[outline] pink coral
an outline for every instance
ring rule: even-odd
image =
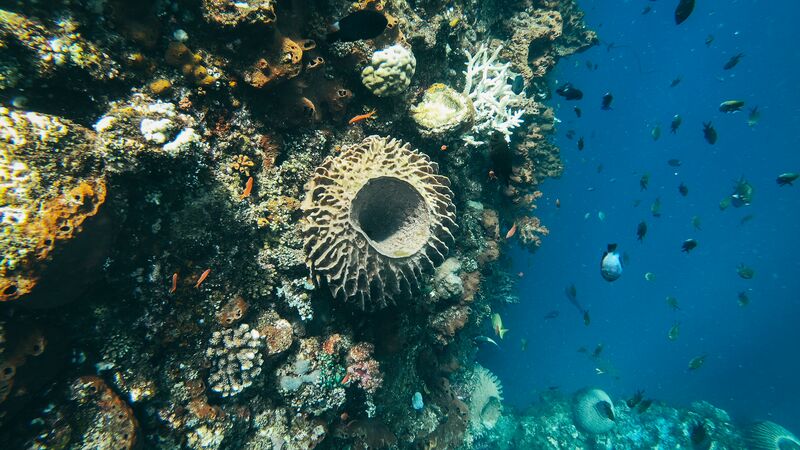
[[[373,344],[361,342],[353,346],[348,353],[347,358],[347,374],[351,382],[355,382],[368,393],[372,394],[376,392],[383,382],[383,375],[380,370],[380,365],[372,356],[374,349]]]

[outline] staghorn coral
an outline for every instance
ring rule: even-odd
[[[78,404],[74,418],[78,425],[78,434],[80,441],[74,443],[76,448],[90,448],[100,450],[127,450],[132,449],[137,445],[138,423],[130,407],[111,390],[102,379],[94,376],[84,376],[74,381],[70,388],[70,398]]]
[[[376,96],[382,97],[398,95],[407,89],[410,84],[416,68],[416,60],[412,51],[399,44],[395,44],[382,50],[373,53],[369,64],[361,72],[362,83]]]
[[[488,370],[481,366],[476,364],[470,382],[469,415],[470,431],[473,436],[480,435],[485,432],[492,429],[496,424],[502,409],[503,391],[502,386],[496,376]]]
[[[475,119],[475,109],[470,98],[441,83],[436,83],[426,90],[421,101],[409,109],[412,118],[417,125],[421,136],[428,138],[444,138],[458,135],[467,129],[471,128]]]
[[[584,389],[576,394],[572,404],[572,408],[575,422],[578,427],[584,431],[591,434],[601,434],[606,433],[615,427],[614,414],[614,406],[612,401],[608,395],[603,391],[599,389]]]
[[[224,397],[236,395],[253,384],[254,379],[261,373],[263,361],[261,350],[264,346],[264,338],[258,330],[250,328],[249,324],[242,324],[235,328],[228,328],[221,331],[215,331],[210,339],[206,355],[212,362],[212,370],[209,376],[209,384],[212,391],[220,393]]]
[[[31,293],[46,269],[75,263],[69,251],[87,226],[92,224],[99,233],[102,228],[102,221],[89,219],[97,215],[106,198],[106,182],[98,153],[94,148],[94,134],[85,128],[66,120],[51,116],[0,108],[0,220],[2,224],[0,275],[0,301],[16,300]],[[81,255],[89,271],[92,267],[93,258]],[[96,252],[104,249],[102,239],[94,243]],[[63,295],[64,302],[71,295]]]
[[[453,238],[455,212],[448,178],[436,174],[438,167],[424,155],[410,149],[409,145],[393,139],[370,136],[360,143],[346,148],[337,156],[326,158],[307,185],[307,193],[302,205],[305,216],[303,231],[308,266],[319,284],[323,278],[329,285],[334,296],[352,299],[363,308],[383,307],[403,290],[419,285],[423,272],[431,269],[443,261]]]
[[[486,139],[495,133],[500,133],[506,142],[510,142],[512,130],[522,124],[523,109],[512,109],[521,107],[525,99],[524,93],[515,94],[507,80],[512,74],[509,70],[510,64],[497,61],[502,46],[498,46],[490,53],[489,45],[481,44],[474,55],[465,50],[467,58],[465,77],[466,82],[463,92],[472,102],[476,111],[475,123],[469,133],[463,136],[463,140],[469,145],[478,146],[484,144]]]
[[[764,421],[753,424],[746,432],[746,439],[750,449],[755,450],[791,450],[800,449],[800,440],[787,430],[779,425],[769,421]]]

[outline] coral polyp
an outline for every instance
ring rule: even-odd
[[[455,211],[448,179],[437,174],[438,166],[425,155],[411,149],[409,145],[395,139],[371,136],[360,143],[343,149],[340,155],[328,158],[316,170],[306,189],[307,193],[302,206],[305,217],[303,232],[307,264],[319,283],[323,280],[329,285],[334,296],[347,298],[367,309],[384,306],[402,292],[418,286],[426,272],[443,262],[452,241],[455,228]]]

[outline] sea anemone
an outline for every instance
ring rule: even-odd
[[[615,424],[615,414],[612,400],[605,392],[599,389],[585,389],[578,392],[575,397],[573,403],[573,412],[576,425],[581,429],[592,434],[602,434],[611,430]]]
[[[364,310],[384,306],[402,292],[418,287],[424,272],[429,271],[444,261],[456,227],[455,212],[449,180],[437,174],[438,166],[425,155],[411,149],[409,145],[395,139],[371,136],[360,143],[345,148],[336,157],[328,157],[317,169],[306,187],[306,196],[302,205],[305,216],[303,228],[304,246],[308,265],[317,282],[326,281],[334,296],[355,300]]]
[[[769,421],[754,423],[746,433],[746,439],[750,449],[755,450],[800,450],[800,440],[787,430],[779,425]]]

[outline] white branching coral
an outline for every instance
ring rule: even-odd
[[[506,142],[510,142],[512,130],[522,124],[524,111],[521,104],[525,97],[525,93],[515,94],[507,80],[515,75],[509,69],[511,63],[500,63],[497,58],[503,46],[497,46],[492,53],[486,45],[481,45],[474,55],[465,50],[468,59],[465,74],[466,81],[463,93],[470,98],[474,106],[476,113],[475,123],[471,131],[463,136],[463,140],[470,145],[478,146],[484,143],[483,139],[495,132],[502,133]]]

